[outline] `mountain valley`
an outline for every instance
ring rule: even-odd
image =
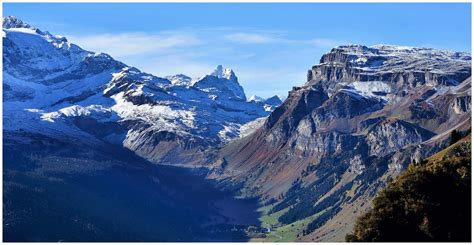
[[[357,217],[368,212],[372,206],[371,201],[387,183],[404,172],[410,163],[418,163],[449,146],[452,131],[468,136],[471,126],[471,57],[469,53],[390,45],[347,45],[335,47],[321,57],[320,62],[309,69],[305,83],[292,89],[284,101],[277,96],[266,98],[246,95],[234,71],[219,65],[210,73],[196,79],[182,74],[158,77],[116,60],[107,54],[87,51],[61,37],[34,27],[15,17],[3,18],[3,68],[4,202],[4,241],[329,241],[342,241],[353,229]]]

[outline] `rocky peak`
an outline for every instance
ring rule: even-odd
[[[235,74],[232,69],[228,68],[223,68],[223,66],[222,65],[218,65],[216,68],[210,75],[215,76],[220,79],[223,78],[229,80],[237,80],[237,78],[235,75]]]
[[[233,98],[241,100],[246,100],[246,96],[243,89],[240,85],[237,77],[233,71],[229,68],[223,68],[222,65],[218,65],[216,69],[212,73],[201,78],[196,81],[193,86],[203,91],[213,94],[217,96],[223,96],[227,98]]]
[[[30,25],[26,23],[14,16],[6,16],[8,17],[3,17],[3,27],[4,29],[17,28],[21,28],[36,29]]]
[[[252,95],[247,101],[252,102],[252,101],[257,102],[261,102],[265,101],[265,99],[261,97],[256,95]]]
[[[98,74],[103,72],[108,69],[121,69],[125,65],[115,60],[107,54],[89,52],[70,42],[65,37],[53,35],[46,31],[42,31],[14,17],[10,16],[3,19],[3,47],[4,71],[19,79],[49,84],[59,83],[71,79],[81,79],[91,74]]]
[[[282,103],[282,100],[276,95],[275,95],[271,97],[266,99],[265,102],[266,103],[272,105],[278,105]]]

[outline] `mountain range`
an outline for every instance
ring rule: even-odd
[[[86,51],[62,37],[56,36],[33,27],[14,17],[7,17],[3,19],[4,43],[4,114],[7,119],[4,125],[5,130],[27,130],[38,131],[58,137],[76,135],[82,140],[112,143],[122,145],[153,162],[165,164],[181,163],[189,165],[209,147],[219,145],[239,136],[241,126],[256,119],[267,116],[275,107],[282,103],[277,96],[264,100],[248,100],[233,71],[220,65],[210,74],[194,79],[181,74],[160,78],[126,65],[105,54]]]
[[[122,63],[105,54],[86,51],[63,37],[52,35],[11,16],[3,18],[3,108],[4,152],[11,155],[5,166],[4,196],[12,197],[11,203],[4,208],[4,218],[10,225],[6,233],[10,240],[34,240],[35,234],[28,237],[21,234],[18,220],[28,223],[28,216],[16,217],[25,210],[15,207],[25,189],[34,188],[36,182],[78,174],[89,176],[106,176],[113,168],[118,174],[111,180],[119,183],[134,169],[149,178],[174,179],[163,176],[150,176],[149,166],[169,166],[196,170],[219,190],[240,197],[233,201],[258,200],[260,214],[251,214],[260,221],[231,217],[225,211],[218,215],[223,221],[204,222],[200,219],[189,221],[189,228],[182,234],[167,233],[166,239],[141,233],[139,240],[213,240],[202,237],[210,236],[197,223],[244,225],[246,234],[254,234],[248,227],[260,227],[264,236],[263,241],[288,239],[292,241],[340,241],[352,230],[356,217],[370,210],[370,201],[388,181],[403,172],[409,163],[420,161],[448,146],[451,131],[467,132],[471,124],[471,55],[467,53],[389,45],[349,45],[336,47],[321,57],[320,63],[308,70],[306,83],[292,88],[284,102],[277,96],[266,99],[255,96],[247,98],[233,70],[219,66],[212,72],[199,78],[191,78],[182,74],[158,77]],[[174,191],[175,182],[162,182],[163,193],[168,193],[169,200],[158,199],[168,206],[185,205],[189,199],[173,200],[178,196],[185,195],[189,183]],[[117,234],[102,227],[91,219],[83,222],[99,235],[84,240],[99,240],[100,234]],[[85,228],[81,226],[68,240],[78,239]],[[138,201],[155,190],[139,191]],[[44,236],[39,240],[56,240],[55,236]],[[80,181],[81,188],[88,191],[90,186]],[[124,224],[127,217],[117,218],[118,224]],[[135,240],[131,230],[126,240]],[[49,208],[45,205],[34,207],[41,210]],[[152,228],[142,223],[145,231]],[[90,209],[85,215],[94,216]],[[120,239],[111,235],[108,240]],[[232,236],[219,239],[233,240]],[[57,201],[59,207],[66,201]]]

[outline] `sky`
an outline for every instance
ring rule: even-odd
[[[219,64],[234,70],[248,97],[255,94],[266,98],[275,95],[286,96],[291,87],[305,84],[307,70],[319,62],[320,57],[336,46],[346,44],[359,44],[368,45],[385,44],[426,47],[449,50],[471,52],[471,3],[465,3],[296,3],[94,3],[3,3],[3,16],[13,15],[42,30],[66,37],[70,41],[89,51],[108,53],[116,59],[141,70],[159,76],[183,74],[196,78],[209,73]]]

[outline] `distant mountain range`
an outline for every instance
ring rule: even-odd
[[[214,181],[221,190],[238,192],[240,196],[259,199],[263,210],[261,228],[268,228],[267,239],[283,229],[295,241],[341,241],[352,230],[356,217],[368,210],[372,199],[388,180],[400,174],[410,162],[419,161],[446,147],[453,129],[463,133],[471,128],[471,55],[467,53],[388,45],[367,46],[359,45],[338,46],[322,57],[319,63],[308,70],[306,83],[290,91],[284,102],[277,96],[266,99],[255,96],[247,98],[234,72],[219,65],[212,73],[195,79],[182,74],[161,78],[122,63],[105,54],[86,51],[60,37],[38,29],[14,17],[4,17],[3,22],[3,51],[4,141],[10,151],[32,144],[55,154],[74,155],[70,147],[60,153],[53,142],[72,142],[88,149],[121,149],[129,151],[154,164],[204,169],[206,178]],[[100,160],[83,153],[75,158]],[[113,156],[104,151],[106,160]]]

